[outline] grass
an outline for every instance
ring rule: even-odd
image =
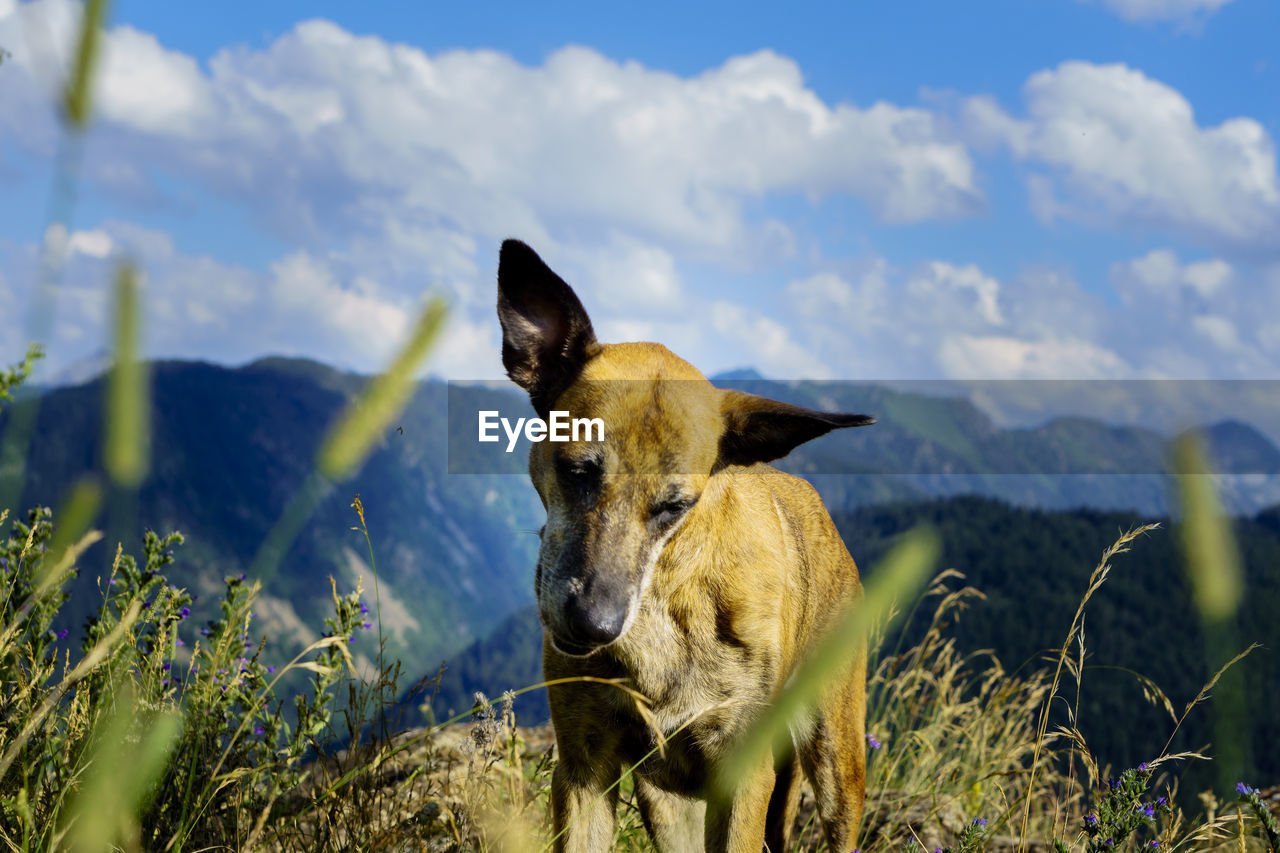
[[[320,639],[286,662],[255,622],[254,599],[318,499],[353,471],[402,406],[416,369],[438,336],[444,309],[432,302],[400,356],[339,419],[303,488],[271,529],[251,574],[226,577],[214,619],[199,627],[190,622],[192,596],[166,577],[183,537],[147,532],[136,557],[117,547],[108,566],[82,566],[80,557],[102,534],[94,529],[105,489],[92,474],[76,485],[56,517],[44,506],[14,516],[36,406],[10,421],[0,453],[0,800],[0,849],[8,851],[99,850],[542,850],[548,848],[547,809],[554,754],[544,732],[516,728],[509,695],[493,701],[479,695],[471,724],[452,720],[415,732],[400,732],[392,710],[403,673],[380,652],[374,674],[357,677],[347,645],[378,622],[375,549],[358,496],[352,504],[368,542],[376,595],[372,612],[361,587],[340,591],[331,579],[333,609]],[[1058,647],[1041,670],[1008,672],[992,654],[958,649],[947,631],[976,595],[958,572],[942,572],[918,599],[915,593],[932,560],[927,535],[908,540],[886,563],[862,610],[847,615],[832,644],[815,650],[798,677],[744,742],[743,757],[767,745],[845,663],[838,650],[870,636],[868,801],[858,848],[862,851],[1024,849],[1067,851],[1265,849],[1280,853],[1280,831],[1255,789],[1240,781],[1228,806],[1206,791],[1204,812],[1190,816],[1177,805],[1178,769],[1203,754],[1157,755],[1141,766],[1111,773],[1074,723],[1085,686],[1083,615],[1123,552],[1152,529],[1127,532],[1104,554]],[[139,296],[136,271],[125,262],[116,279],[114,360],[104,438],[110,487],[128,497],[148,470],[146,376],[137,354]],[[61,157],[31,338],[46,338],[72,199],[79,136],[91,122],[93,70],[105,2],[88,0],[64,101],[69,143]],[[1234,551],[1207,479],[1185,476],[1183,534],[1206,626],[1224,626],[1239,592],[1212,586]],[[93,571],[100,600],[78,645],[55,626],[72,575]],[[648,850],[628,773],[620,777],[616,850]],[[1147,693],[1170,710],[1172,734],[1215,688],[1225,702],[1236,656],[1178,713],[1154,684]],[[903,606],[933,608],[930,626],[921,641],[908,646],[896,622]],[[822,850],[810,796],[798,815],[795,849]],[[0,372],[0,404],[27,377],[42,352],[34,346],[23,363]],[[1209,659],[1221,660],[1234,639],[1221,630],[1209,632]],[[303,673],[306,689],[284,689]],[[620,683],[643,711],[645,699]]]
[[[164,577],[182,538],[148,533],[139,559],[118,551],[100,582],[101,604],[78,651],[50,627],[66,597],[61,589],[92,533],[62,551],[54,550],[52,513],[40,508],[11,521],[0,554],[4,582],[0,608],[0,845],[9,850],[104,849],[192,850],[544,849],[552,753],[546,733],[516,728],[509,695],[492,702],[479,695],[471,724],[451,720],[425,730],[402,733],[388,715],[401,673],[393,663],[366,680],[355,677],[346,646],[372,619],[361,588],[334,592],[325,637],[291,661],[272,666],[274,645],[254,632],[253,602],[260,585],[245,576],[226,577],[217,620],[198,628],[188,622],[190,596]],[[1198,755],[1161,755],[1111,778],[1072,723],[1082,690],[1080,618],[1090,599],[1102,593],[1114,561],[1151,529],[1127,532],[1103,557],[1051,665],[1027,674],[1009,673],[990,653],[960,651],[948,631],[979,593],[956,571],[942,572],[912,606],[933,613],[922,640],[905,648],[890,604],[877,618],[868,693],[869,789],[860,850],[1063,849],[1089,851],[1148,848],[1153,840],[1163,849],[1276,849],[1276,827],[1254,790],[1241,783],[1237,806],[1190,818],[1174,805],[1179,766]],[[621,779],[616,849],[649,850],[628,779]],[[823,850],[809,798],[794,832],[796,850]],[[282,677],[298,670],[310,673],[309,691],[277,697]],[[1204,701],[1207,689],[1187,704],[1179,721]]]

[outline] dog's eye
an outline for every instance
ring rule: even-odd
[[[593,459],[572,459],[561,457],[556,460],[557,471],[560,481],[570,489],[580,494],[586,494],[594,491],[599,485],[602,475],[602,470],[599,462]]]
[[[683,516],[696,502],[696,498],[688,498],[680,497],[665,500],[652,506],[650,512],[651,518],[658,526],[663,527],[671,524]]]

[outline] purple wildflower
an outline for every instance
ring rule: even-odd
[[[185,619],[189,617],[191,612],[189,607],[183,606],[179,613],[179,619]]]
[[[1147,804],[1142,809],[1143,814],[1148,817],[1154,817],[1155,810],[1153,805]]]
[[[866,737],[868,741],[868,746],[872,749],[879,749],[882,747],[882,743],[872,734],[868,733]]]
[[[1248,795],[1256,792],[1254,789],[1242,782],[1238,782],[1236,788],[1237,792],[1242,795]]]

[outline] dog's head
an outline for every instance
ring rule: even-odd
[[[557,649],[568,655],[586,655],[614,641],[626,631],[638,611],[660,553],[695,514],[708,511],[698,503],[716,473],[730,466],[745,466],[781,458],[798,445],[835,429],[874,423],[870,416],[814,411],[745,393],[715,388],[699,371],[660,345],[648,343],[600,344],[577,294],[525,244],[510,239],[501,246],[497,311],[503,331],[503,361],[510,378],[528,392],[536,412],[546,420],[554,410],[572,419],[599,419],[604,430],[583,429],[562,442],[543,441],[532,445],[529,473],[547,511],[535,582],[541,617]]]

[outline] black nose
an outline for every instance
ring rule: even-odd
[[[593,596],[571,596],[566,603],[565,620],[575,642],[591,646],[603,646],[615,640],[622,630],[626,615],[625,603],[603,601]]]

